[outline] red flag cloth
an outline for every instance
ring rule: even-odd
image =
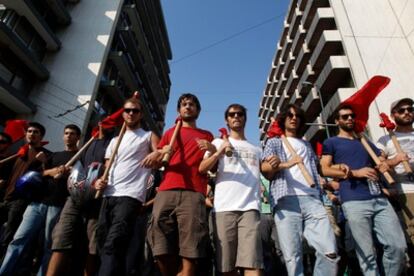
[[[124,110],[124,108],[121,108],[114,113],[108,116],[103,120],[101,122],[102,129],[109,129],[122,125],[122,124],[124,121],[122,114]],[[97,136],[99,135],[99,125],[92,130],[92,136],[96,137]]]
[[[380,113],[380,116],[382,121],[379,126],[383,128],[385,127],[388,130],[394,130],[395,126],[395,125],[389,118],[385,113]]]
[[[279,137],[283,135],[284,133],[282,129],[279,126],[276,120],[274,120],[271,124],[267,132],[267,134],[268,138]]]
[[[317,156],[320,157],[322,156],[323,150],[323,146],[319,141],[317,142],[316,143],[316,149],[315,151]]]
[[[363,132],[368,120],[369,114],[369,107],[372,102],[376,97],[390,82],[390,78],[383,76],[374,76],[359,90],[350,97],[340,104],[340,106],[347,105],[351,106],[356,116],[355,121],[355,125],[354,130],[357,134]]]
[[[219,131],[221,134],[220,138],[223,139],[224,137],[228,137],[228,133],[226,128],[220,128]]]
[[[16,143],[15,142],[21,139],[25,136],[25,132],[27,128],[28,124],[29,123],[25,120],[7,120],[5,126],[4,132],[11,136],[12,140],[12,143]]]
[[[22,157],[26,156],[26,155],[28,152],[29,148],[29,144],[26,144],[19,148],[19,149],[17,153],[18,157]],[[48,141],[41,141],[41,146],[43,146],[49,143]]]

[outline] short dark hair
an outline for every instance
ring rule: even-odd
[[[190,93],[185,93],[180,96],[177,102],[177,110],[181,109],[180,108],[181,102],[185,100],[185,99],[189,99],[193,101],[196,105],[198,111],[201,111],[201,106],[199,101],[197,97],[194,95]]]
[[[35,128],[39,130],[42,137],[44,137],[44,136],[46,132],[46,131],[45,127],[41,124],[37,122],[29,122],[27,126],[26,130],[31,127]]]
[[[10,144],[12,143],[12,139],[11,136],[4,132],[0,132],[0,136],[2,136],[7,143]]]
[[[132,98],[129,98],[125,100],[123,105],[125,105],[127,103],[131,103],[135,105],[138,105],[141,109],[143,108],[142,104],[140,100],[134,97],[130,97]]]
[[[75,131],[78,136],[82,135],[81,134],[81,131],[79,127],[76,125],[73,124],[69,124],[65,126],[64,129],[64,130],[66,129],[70,129]]]
[[[245,119],[247,119],[247,109],[242,105],[234,103],[234,104],[229,105],[225,111],[224,116],[225,120],[227,119],[228,115],[230,109],[233,108],[241,109],[241,110],[244,114]]]
[[[298,135],[302,133],[304,129],[306,121],[305,120],[305,114],[304,110],[299,107],[298,105],[294,104],[289,104],[277,115],[276,119],[279,126],[284,132],[286,127],[285,122],[289,112],[292,107],[295,111],[297,117],[300,118],[298,131]]]
[[[348,109],[353,111],[353,107],[352,106],[347,104],[342,104],[344,105],[340,105],[334,110],[333,115],[334,120],[338,120],[340,115],[339,114],[341,110],[348,110]]]

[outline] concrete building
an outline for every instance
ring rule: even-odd
[[[146,127],[160,134],[164,126],[165,112],[171,86],[168,61],[172,56],[160,1],[152,0],[0,0],[0,125],[4,125],[5,119],[22,118],[39,122],[47,126],[46,140],[52,142],[47,146],[52,150],[62,149],[61,138],[64,125],[73,123],[81,127],[86,135],[102,117],[110,114],[120,108],[125,98],[130,97],[134,90],[138,90],[145,107],[144,112]]]
[[[314,124],[307,127],[305,138],[311,141],[322,140],[327,136],[325,128],[317,124],[332,122],[332,111],[343,101],[359,89],[374,75],[383,75],[391,77],[391,83],[377,98],[370,108],[370,119],[368,125],[368,134],[375,140],[385,132],[379,126],[379,112],[385,112],[389,115],[390,102],[403,97],[413,97],[412,84],[414,77],[414,1],[384,0],[366,0],[362,1],[344,0],[291,0],[264,92],[259,111],[261,139],[263,141],[272,116],[276,115],[281,109],[290,103],[300,104],[306,112],[308,122]],[[334,128],[330,128],[330,134],[335,135]]]

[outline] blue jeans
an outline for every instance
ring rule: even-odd
[[[376,254],[373,233],[376,238],[383,246],[384,251],[382,261],[383,271],[385,275],[400,275],[404,267],[405,261],[406,242],[397,215],[386,198],[376,198],[375,199],[354,201],[349,201],[342,204],[342,206],[355,242],[355,248],[362,272],[366,275],[380,275],[376,260]]]
[[[61,207],[49,206],[42,203],[32,202],[27,208],[23,215],[23,219],[12,240],[8,247],[4,260],[0,269],[0,275],[13,275],[15,272],[24,253],[33,240],[37,238],[43,227],[45,227],[44,249],[42,263],[38,273],[38,275],[46,275],[47,268],[51,253],[51,244],[52,240],[51,237],[52,231],[59,217],[60,212],[62,208]]]
[[[274,215],[280,246],[284,257],[287,270],[289,275],[304,275],[303,266],[303,251],[302,247],[303,241],[303,237],[305,237],[309,245],[313,247],[316,251],[316,260],[313,275],[327,276],[331,275],[336,276],[337,268],[337,263],[339,259],[337,255],[336,240],[326,212],[320,200],[312,196],[286,196],[281,199],[275,207],[275,215]]]

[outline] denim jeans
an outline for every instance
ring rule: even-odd
[[[43,259],[39,270],[38,275],[46,275],[47,268],[51,253],[51,237],[52,231],[58,219],[62,207],[49,206],[42,203],[32,202],[26,209],[23,216],[23,219],[12,240],[7,249],[6,255],[0,269],[0,275],[13,275],[17,268],[22,258],[23,254],[31,244],[33,240],[37,238],[43,227],[45,231]]]
[[[311,196],[286,196],[281,199],[275,207],[275,214],[274,216],[280,244],[284,257],[287,270],[289,275],[304,275],[303,262],[303,251],[302,246],[304,236],[308,244],[314,248],[316,252],[316,260],[313,275],[327,276],[331,275],[336,276],[338,259],[335,237],[326,212],[321,202],[318,198]]]
[[[349,201],[342,204],[342,206],[355,242],[356,251],[362,272],[366,275],[380,275],[376,259],[376,254],[373,233],[376,238],[383,246],[383,254],[382,261],[383,271],[385,275],[400,275],[404,267],[405,259],[406,244],[404,234],[402,230],[397,216],[388,200],[384,198],[374,198],[376,199],[353,201]]]

